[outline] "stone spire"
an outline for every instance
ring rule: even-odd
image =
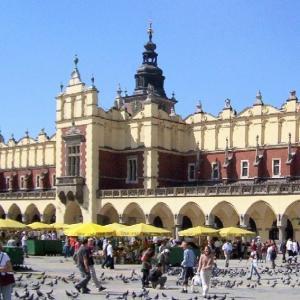
[[[290,95],[287,101],[292,101],[293,100],[298,101],[298,99],[296,95],[296,91],[295,90],[291,90],[293,91],[290,91]]]
[[[264,105],[264,104],[262,100],[262,95],[260,90],[259,89],[256,95],[256,98],[254,104],[255,105]]]
[[[148,30],[147,30],[149,38],[147,43],[144,45],[145,50],[143,53],[143,60],[142,64],[137,71],[135,75],[136,85],[134,93],[136,95],[142,95],[147,94],[147,90],[148,84],[151,84],[154,88],[156,94],[161,97],[166,97],[166,94],[164,90],[164,81],[165,77],[163,75],[163,71],[158,67],[157,60],[158,55],[155,51],[156,45],[152,40],[154,32],[152,28],[152,23],[150,22]]]
[[[2,134],[2,132],[0,129],[0,143],[4,143],[5,142],[4,138]]]
[[[196,113],[203,113],[203,110],[201,101],[199,100],[197,105],[196,106]]]
[[[78,71],[78,66],[79,60],[77,56],[76,54],[73,61],[74,61],[74,68],[71,74],[71,77],[69,81],[69,86],[80,84],[82,83],[79,70]]]
[[[120,83],[118,86],[117,92],[116,90],[117,94],[115,100],[115,107],[119,109],[123,106],[124,102],[123,100],[122,93],[123,92],[121,88]]]

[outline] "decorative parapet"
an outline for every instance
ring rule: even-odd
[[[0,197],[1,201],[4,200],[25,200],[29,199],[34,200],[38,200],[55,199],[55,190],[53,189],[54,190],[42,191],[26,191],[10,192],[6,192],[0,193]]]
[[[300,194],[300,183],[278,183],[274,182],[272,183],[244,185],[226,185],[206,186],[184,187],[170,187],[151,189],[126,189],[104,190],[97,190],[97,198],[128,198],[132,197],[136,198],[145,197],[172,197],[176,196],[185,197],[218,196],[218,195],[222,196],[241,195],[245,196],[250,195],[267,195],[290,194]]]

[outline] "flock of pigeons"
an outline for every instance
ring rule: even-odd
[[[235,300],[235,298],[245,298],[243,297],[233,297],[230,290],[241,288],[248,289],[253,289],[261,287],[268,288],[283,287],[296,288],[300,288],[300,267],[297,263],[292,265],[283,265],[277,266],[274,270],[264,265],[260,270],[261,280],[257,280],[254,274],[251,281],[246,278],[249,276],[249,269],[240,267],[230,268],[219,268],[215,269],[211,281],[211,293],[206,297],[207,299],[230,300]],[[13,293],[13,299],[28,300],[62,300],[61,296],[57,292],[58,288],[64,289],[65,298],[72,300],[79,299],[83,296],[75,290],[74,285],[78,282],[79,277],[72,273],[67,276],[58,276],[48,275],[44,272],[40,273],[28,269],[26,272],[16,273],[15,278],[16,281]],[[108,277],[103,271],[99,278],[102,284],[108,288],[99,294],[99,299],[140,300],[156,300],[160,299],[169,300],[182,300],[183,296],[176,292],[177,298],[173,296],[176,289],[180,291],[179,287],[173,286],[161,291],[150,289],[140,289],[141,283],[141,275],[132,270],[128,275],[120,274],[112,276],[111,270]],[[168,282],[175,282],[177,286],[181,284],[180,280],[176,280],[181,270],[180,268],[171,268],[168,273]],[[122,285],[123,287],[130,283],[126,292],[115,291],[109,286],[112,281],[118,286]],[[199,294],[193,294],[191,293],[184,297],[187,300],[199,300],[204,298]],[[136,290],[132,290],[132,284],[136,285]]]

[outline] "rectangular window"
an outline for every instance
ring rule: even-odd
[[[248,178],[249,176],[249,162],[245,160],[242,160],[241,163],[241,178]]]
[[[272,163],[273,177],[277,177],[281,175],[280,172],[281,171],[280,168],[280,159],[274,159],[273,158]]]
[[[10,189],[9,188],[9,186],[10,178],[8,177],[5,178],[5,182],[6,190]]]
[[[36,188],[40,188],[40,177],[38,174],[36,177]]]
[[[190,163],[189,165],[188,163],[188,181],[195,181],[196,179],[195,165],[194,163]]]
[[[73,145],[68,147],[68,160],[67,175],[70,176],[80,176],[80,146],[78,145]]]
[[[56,176],[57,175],[53,174],[52,179],[52,186],[55,186],[56,184]]]
[[[135,157],[131,157],[127,159],[127,182],[132,183],[136,183],[138,182],[137,177],[137,158]]]
[[[212,179],[217,180],[215,179],[219,179],[219,164],[217,162],[213,162],[211,166],[212,166]]]
[[[20,177],[20,189],[24,189],[24,177],[22,177],[24,176]]]

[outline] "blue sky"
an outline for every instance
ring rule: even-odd
[[[154,34],[153,40],[157,43],[158,62],[166,77],[165,89],[169,97],[174,90],[178,103],[175,111],[184,117],[194,112],[197,101],[201,100],[205,111],[216,115],[223,109],[225,98],[231,98],[233,108],[239,112],[244,108],[253,104],[257,89],[261,90],[264,102],[279,107],[287,98],[291,89],[300,90],[300,1],[248,0],[166,1],[121,1],[57,0],[15,1],[1,0],[0,5],[0,76],[1,94],[0,129],[7,140],[12,132],[18,140],[28,128],[30,136],[36,137],[42,127],[51,136],[55,131],[55,97],[58,93],[60,82],[66,85],[73,67],[73,58],[76,53],[79,58],[79,68],[83,81],[90,85],[90,75],[94,74],[96,85],[100,92],[99,103],[105,110],[112,106],[118,82],[131,94],[134,88],[134,73],[142,61],[143,46],[147,40],[146,31],[150,18],[153,22]]]

